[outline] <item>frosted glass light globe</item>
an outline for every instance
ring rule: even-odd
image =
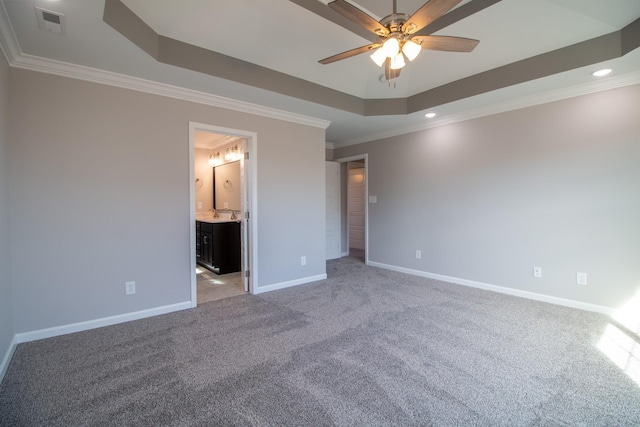
[[[400,49],[399,43],[397,39],[392,37],[391,37],[384,42],[382,48],[383,51],[387,57],[392,58],[397,55]]]

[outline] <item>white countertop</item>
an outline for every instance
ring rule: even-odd
[[[237,222],[241,222],[241,218],[239,217],[236,219],[230,219],[230,213],[220,213],[218,218],[214,218],[212,213],[196,213],[196,221],[206,222],[211,223],[216,223]]]

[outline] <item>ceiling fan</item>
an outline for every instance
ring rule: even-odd
[[[320,64],[328,64],[363,53],[373,51],[371,58],[377,65],[385,68],[385,77],[388,82],[400,75],[400,71],[405,65],[405,57],[411,61],[415,59],[422,49],[457,52],[471,52],[480,41],[472,39],[459,37],[423,35],[419,33],[422,29],[448,12],[463,0],[429,0],[411,16],[403,13],[397,13],[397,0],[393,0],[393,13],[377,21],[363,11],[344,0],[335,0],[327,4],[330,8],[349,20],[378,36],[380,40],[371,44],[346,51],[321,60]]]

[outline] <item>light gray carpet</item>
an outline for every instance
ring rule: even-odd
[[[609,321],[606,316],[415,277],[366,266],[354,257],[328,262],[328,280],[257,296],[245,295],[208,303],[195,309],[31,343],[19,345],[0,389],[0,424],[4,426],[152,425],[295,426],[311,425],[374,426],[383,425],[580,426],[640,425],[640,388],[595,347]]]

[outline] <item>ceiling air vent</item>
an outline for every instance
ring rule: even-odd
[[[39,28],[43,30],[59,34],[64,34],[63,19],[64,15],[54,12],[36,7],[36,11]]]

